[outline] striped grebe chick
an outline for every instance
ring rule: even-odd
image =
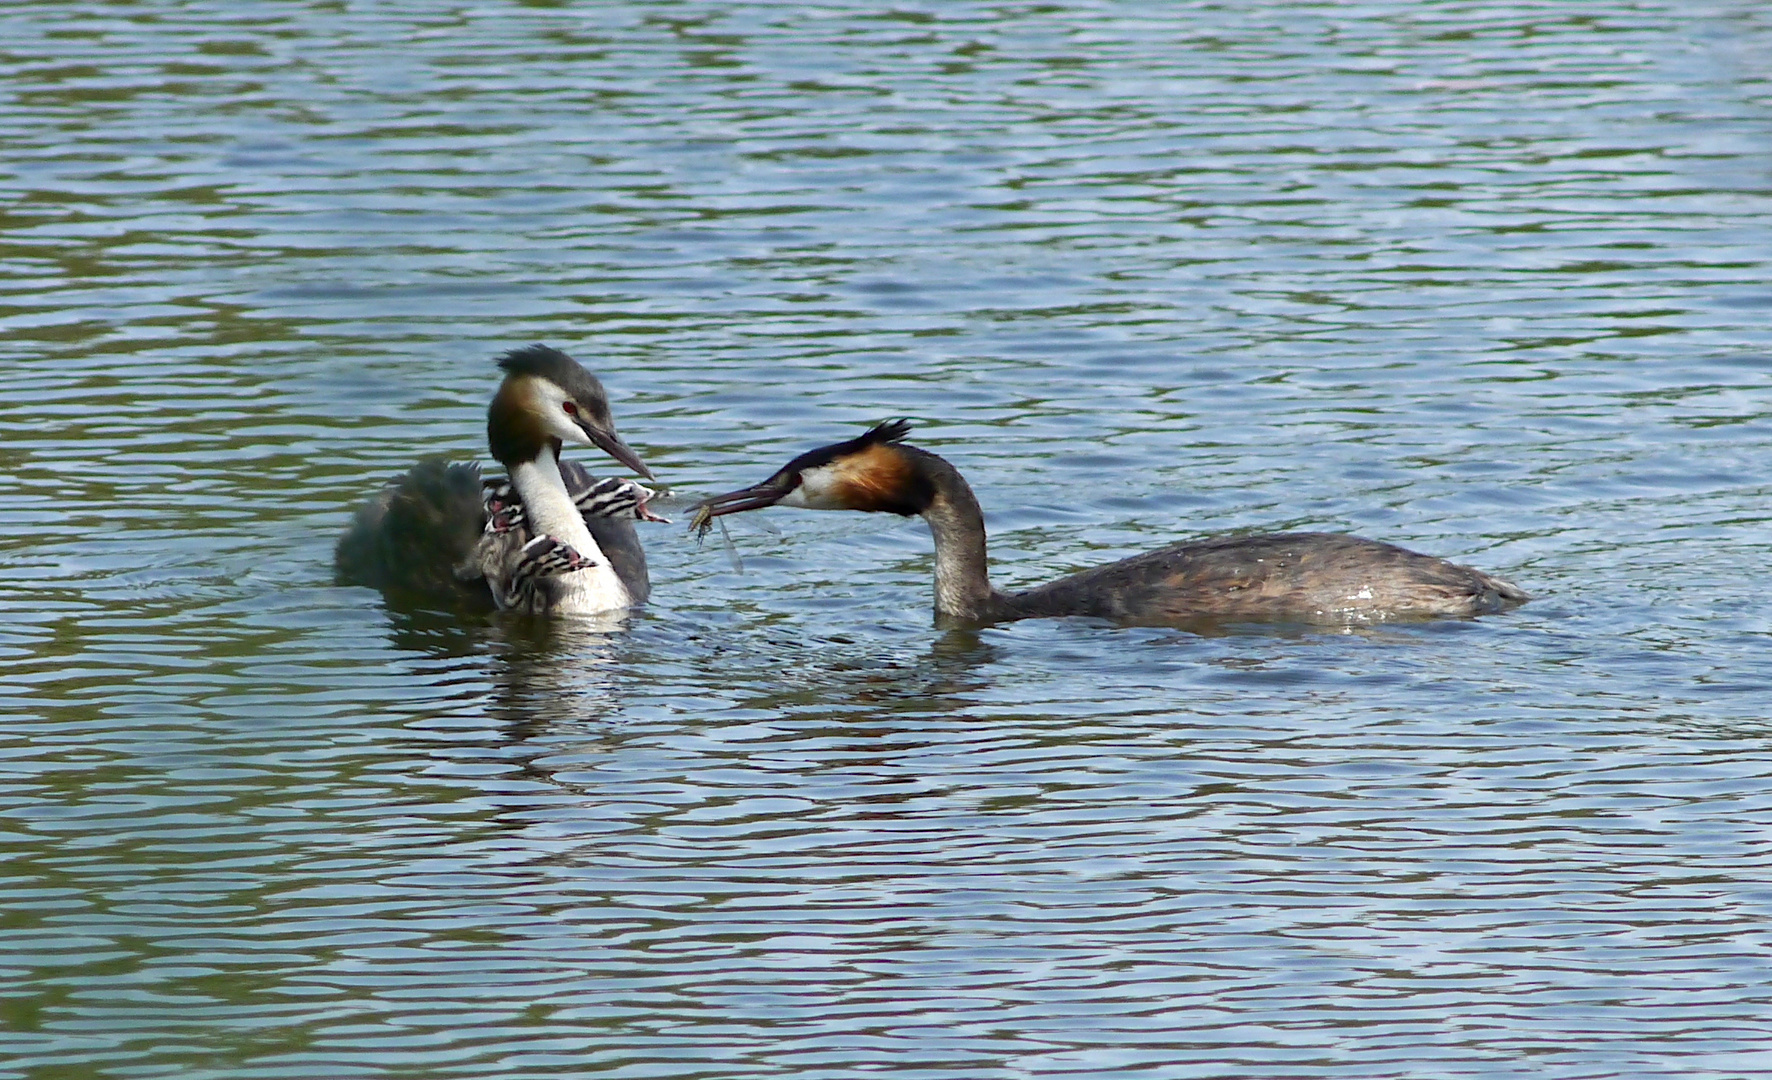
[[[715,517],[773,505],[920,515],[929,525],[935,543],[935,610],[939,617],[976,624],[1035,617],[1092,616],[1130,623],[1182,625],[1202,622],[1275,621],[1338,622],[1489,614],[1515,607],[1529,598],[1520,588],[1477,570],[1385,543],[1336,533],[1290,533],[1228,537],[1180,543],[1071,575],[1024,592],[1004,593],[989,583],[983,515],[972,490],[956,468],[941,457],[901,442],[911,425],[902,420],[880,424],[859,437],[803,453],[761,484],[701,500],[691,525],[704,530]]]
[[[595,446],[641,476],[651,479],[649,468],[616,434],[602,383],[566,354],[541,344],[510,351],[497,361],[505,376],[488,410],[487,433],[492,456],[506,467],[508,480],[482,482],[478,466],[426,459],[357,510],[334,555],[340,582],[367,585],[394,594],[475,603],[539,613],[588,614],[620,610],[645,600],[650,590],[644,555],[632,521],[659,520],[646,508],[651,491],[629,481],[593,479],[583,467],[560,456],[564,444]]]

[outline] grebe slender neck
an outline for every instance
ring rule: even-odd
[[[994,588],[989,580],[986,532],[981,508],[970,487],[958,471],[942,459],[931,456],[926,470],[934,495],[920,514],[931,530],[935,552],[935,608],[938,614],[968,620],[987,620],[1003,617],[1010,608],[1009,597]]]
[[[562,613],[607,611],[632,606],[632,597],[592,535],[577,504],[572,499],[561,472],[555,446],[545,444],[534,459],[507,465],[512,485],[516,489],[533,532],[558,539],[595,563],[589,567],[561,576],[562,595],[554,609]]]
[[[1083,571],[1031,589],[1005,594],[990,585],[983,513],[968,483],[948,461],[900,441],[910,428],[906,421],[879,425],[862,436],[800,455],[763,483],[703,500],[691,524],[704,529],[713,517],[774,505],[920,515],[929,525],[935,545],[935,608],[938,616],[978,623],[1024,618],[1082,615],[1127,622],[1190,625],[1202,622],[1268,620],[1334,622],[1488,614],[1516,606],[1529,598],[1518,587],[1470,568],[1376,541],[1330,533],[1291,533],[1228,537],[1177,544]]]

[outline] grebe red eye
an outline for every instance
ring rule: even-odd
[[[563,410],[570,416],[576,416],[579,410],[575,402],[568,400],[563,403]]]

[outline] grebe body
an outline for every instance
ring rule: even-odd
[[[493,456],[506,467],[508,480],[483,482],[477,466],[426,459],[357,510],[334,555],[340,582],[367,585],[391,593],[446,599],[540,613],[589,614],[619,610],[643,601],[650,590],[644,557],[632,521],[657,520],[646,507],[649,491],[629,481],[597,481],[583,467],[559,457],[564,444],[596,446],[643,477],[652,476],[645,464],[617,437],[601,382],[562,352],[539,345],[511,351],[497,361],[506,375],[488,410],[488,439]]]
[[[713,517],[774,505],[920,515],[929,524],[935,543],[935,608],[938,615],[965,622],[984,623],[1033,617],[1094,616],[1130,623],[1181,624],[1210,621],[1275,621],[1341,622],[1490,614],[1516,606],[1529,598],[1520,588],[1477,570],[1381,542],[1340,534],[1307,532],[1227,537],[1180,543],[1067,576],[1033,589],[1006,594],[989,583],[983,516],[973,492],[958,470],[942,457],[900,442],[910,425],[898,420],[877,426],[861,436],[802,454],[763,483],[703,500],[693,522],[703,529]]]

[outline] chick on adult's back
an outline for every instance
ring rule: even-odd
[[[774,505],[921,515],[929,525],[935,544],[935,607],[939,616],[979,623],[1034,617],[1085,615],[1127,622],[1181,624],[1206,620],[1348,621],[1489,614],[1524,603],[1529,597],[1518,587],[1477,570],[1385,543],[1340,534],[1292,533],[1229,537],[1181,543],[1064,577],[1045,585],[1015,593],[1000,592],[989,583],[983,515],[967,482],[946,459],[899,441],[910,431],[907,421],[880,424],[856,439],[823,447],[797,457],[763,483],[703,500],[694,522],[701,527],[714,517]]]

